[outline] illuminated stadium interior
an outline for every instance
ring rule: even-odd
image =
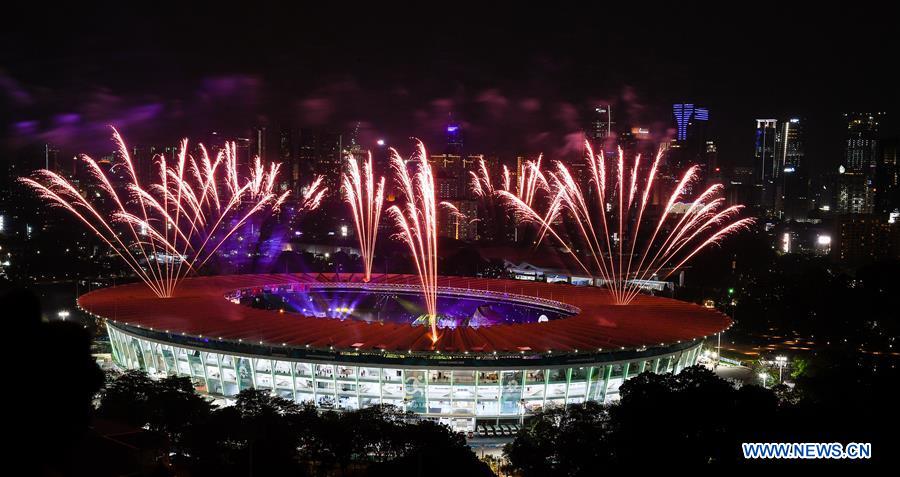
[[[242,289],[237,297],[241,304],[258,308],[293,313],[309,317],[382,323],[387,322],[421,324],[426,311],[423,297],[416,289],[357,284],[353,286],[276,287],[257,291]],[[560,303],[554,303],[549,300],[539,301],[525,297],[501,296],[464,290],[442,289],[438,292],[437,302],[439,313],[438,328],[476,327],[496,325],[545,322],[574,315],[579,309]]]

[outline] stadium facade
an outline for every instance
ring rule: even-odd
[[[363,284],[358,276],[326,274],[200,277],[185,281],[175,298],[157,299],[138,284],[97,290],[79,298],[79,307],[106,320],[114,361],[123,368],[144,370],[155,376],[176,375],[190,377],[199,391],[227,401],[246,388],[264,389],[298,402],[311,401],[321,408],[354,409],[380,404],[392,404],[445,423],[458,430],[474,432],[512,428],[529,414],[552,407],[592,400],[602,402],[616,401],[622,382],[643,372],[676,372],[697,362],[703,339],[731,326],[731,320],[718,312],[671,299],[641,296],[630,305],[615,306],[604,289],[512,281],[441,277],[439,296],[458,307],[473,306],[482,322],[447,323],[436,345],[425,336],[425,328],[374,314],[394,303],[408,304],[403,295],[416,288],[417,277],[406,275],[380,275]],[[328,296],[329,303],[349,293],[377,295],[368,314],[346,305],[310,310],[304,308],[317,297]],[[282,305],[259,305],[260,297],[277,298]],[[494,314],[486,303],[499,303]],[[505,318],[512,312],[518,315],[513,322]]]

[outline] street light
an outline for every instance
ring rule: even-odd
[[[68,318],[70,314],[69,311],[65,310],[62,310],[57,313],[58,317],[64,321]]]
[[[767,387],[766,385],[768,374],[764,372],[760,372],[758,375],[760,379],[761,379],[763,383],[763,387],[765,388]]]
[[[783,382],[783,369],[787,362],[787,360],[786,356],[780,355],[775,358],[776,363],[779,369],[779,382]]]

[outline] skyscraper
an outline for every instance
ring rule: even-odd
[[[879,123],[883,115],[882,113],[849,113],[844,115],[848,123],[848,135],[846,141],[845,167],[849,170],[854,171],[871,173],[877,164],[878,150],[878,137]]]
[[[450,121],[446,129],[447,141],[446,154],[460,156],[463,154],[463,138],[461,125],[455,121]]]
[[[775,210],[777,215],[787,219],[798,220],[805,219],[809,210],[809,195],[807,166],[804,162],[805,149],[804,144],[803,123],[800,118],[791,118],[782,122],[778,130],[775,141],[776,149],[776,166],[774,170],[774,176],[776,180]]]
[[[803,138],[803,125],[800,118],[791,118],[783,122],[776,137],[777,151],[776,150],[778,164],[784,168],[801,168],[804,155]]]
[[[344,149],[341,153],[346,157],[350,157],[354,158],[361,163],[367,159],[368,155],[368,151],[365,150],[359,142],[359,131],[361,124],[358,122],[350,134],[348,140],[344,141]]]
[[[252,142],[250,138],[242,137],[233,137],[231,140],[235,143],[237,164],[241,167],[243,167],[251,161],[251,148]]]
[[[900,207],[900,137],[894,136],[881,139],[882,158],[877,173],[877,181],[876,204],[878,211],[887,212],[892,212]]]
[[[60,172],[59,152],[60,152],[58,148],[49,144],[45,144],[43,149],[44,155],[44,168],[58,173]]]
[[[297,185],[297,192],[311,181],[315,175],[323,175],[323,184],[332,192],[339,191],[343,163],[342,152],[342,135],[320,130],[303,128],[298,131],[296,141],[298,146],[296,161],[301,172],[299,179],[303,183]],[[330,198],[340,197],[340,194],[330,194]]]
[[[587,139],[596,144],[601,144],[605,143],[607,139],[613,135],[613,124],[611,114],[611,105],[601,105],[594,108],[590,117],[590,122],[586,130],[586,135]]]
[[[297,159],[296,145],[293,132],[288,128],[282,128],[279,134],[278,155],[278,160],[282,165],[283,171],[279,178],[279,191],[290,190],[299,191],[299,182],[301,173],[300,169],[300,165]]]
[[[703,180],[707,178],[710,171],[715,168],[716,152],[715,146],[709,147],[710,138],[708,136],[709,113],[707,108],[698,106],[692,103],[675,103],[673,107],[673,115],[676,128],[676,138],[669,146],[666,155],[666,162],[670,174],[677,177],[692,165],[698,166],[700,175]]]
[[[706,125],[709,118],[708,108],[696,106],[691,103],[677,103],[673,105],[673,113],[677,130],[676,135],[676,140],[682,142],[688,140],[690,136],[705,136]],[[705,142],[705,137],[697,137],[701,142]]]
[[[778,166],[775,154],[777,148],[775,143],[777,124],[777,119],[756,119],[757,124],[755,133],[754,162],[757,189],[759,194],[757,205],[767,209],[772,209],[775,201],[775,181],[778,176],[777,170]]]
[[[847,122],[847,137],[845,143],[845,150],[844,159],[838,179],[838,212],[845,214],[865,214],[872,213],[874,208],[875,178],[879,155],[879,142],[878,137],[879,123],[884,114],[880,113],[848,113],[844,115]]]
[[[268,161],[268,149],[267,151],[268,135],[267,128],[263,126],[253,128],[250,140],[250,156],[248,159],[252,160],[257,157],[264,161]]]
[[[165,147],[141,145],[135,145],[130,147],[130,153],[135,169],[136,173],[141,181],[151,181],[156,179],[159,174],[158,169],[154,167],[158,154],[164,154],[168,159],[173,158],[169,154]]]

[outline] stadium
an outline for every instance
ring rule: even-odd
[[[417,275],[376,275],[366,284],[358,274],[269,274],[186,278],[172,298],[159,298],[140,283],[95,290],[78,298],[80,309],[105,320],[115,362],[123,368],[143,370],[156,377],[174,374],[190,377],[199,391],[227,402],[245,388],[265,389],[298,402],[311,401],[321,408],[355,409],[383,403],[392,404],[467,432],[496,435],[511,433],[527,415],[547,408],[586,401],[615,402],[622,382],[642,372],[677,372],[697,361],[703,339],[731,327],[731,320],[717,311],[671,299],[641,294],[629,305],[615,305],[607,289],[575,285],[459,277],[438,277],[439,340],[434,344],[427,335]]]

